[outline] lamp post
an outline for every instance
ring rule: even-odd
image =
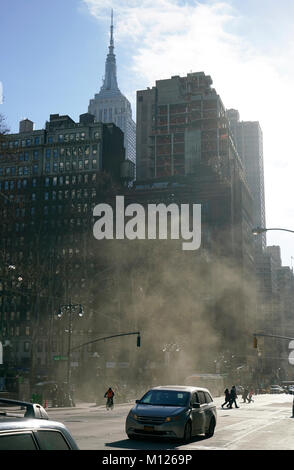
[[[253,228],[252,231],[253,235],[258,235],[265,232],[274,230],[283,231],[294,233],[294,230],[292,230],[281,228],[272,228],[256,227],[257,228]]]
[[[83,306],[80,304],[72,304],[70,300],[69,304],[60,305],[59,309],[57,314],[58,318],[62,318],[63,315],[68,315],[68,339],[67,362],[67,381],[68,389],[70,390],[71,369],[70,365],[71,345],[71,339],[73,319],[73,315],[77,313],[79,318],[83,317],[84,313]]]

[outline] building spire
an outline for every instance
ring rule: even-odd
[[[115,91],[119,90],[117,82],[116,69],[116,60],[114,52],[113,27],[113,10],[111,10],[111,17],[110,36],[109,51],[106,59],[105,70],[105,75],[101,89],[101,90]]]
[[[114,48],[113,33],[113,8],[111,11],[111,20],[110,35],[110,46],[108,46]]]

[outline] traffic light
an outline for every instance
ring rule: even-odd
[[[257,348],[257,337],[254,337],[253,340],[253,347],[256,348]]]
[[[140,342],[141,343],[140,335],[138,335],[137,338],[137,347],[140,347],[141,346]]]

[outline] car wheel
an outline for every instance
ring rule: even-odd
[[[216,423],[214,418],[211,418],[209,425],[208,431],[205,434],[206,437],[208,438],[213,436],[214,435],[214,431],[215,429]]]
[[[188,421],[185,427],[184,434],[184,442],[188,443],[189,442],[191,441],[192,437],[192,428],[191,423],[192,422]]]

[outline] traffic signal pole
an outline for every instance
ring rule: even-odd
[[[130,333],[125,333],[113,335],[101,338],[96,339],[82,344],[73,348],[71,348],[71,351],[78,349],[82,347],[99,341],[106,340],[117,337],[137,334],[137,347],[140,347],[141,345],[141,341],[140,332],[128,332]]]

